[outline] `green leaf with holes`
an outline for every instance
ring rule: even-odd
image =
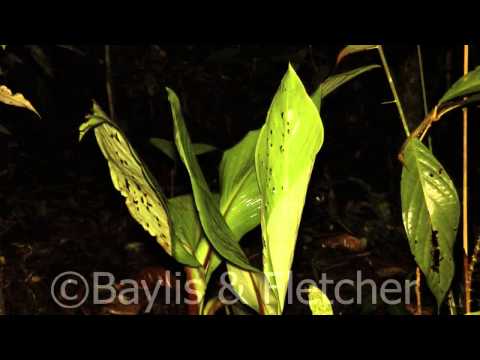
[[[189,174],[195,201],[199,214],[201,223],[207,237],[210,241],[212,245],[222,257],[240,267],[247,270],[257,271],[250,265],[246,256],[237,241],[235,236],[226,223],[220,212],[218,203],[215,199],[210,190],[193,151],[192,144],[183,117],[181,110],[180,102],[177,96],[171,89],[167,88],[168,97],[171,107],[172,114],[174,122],[174,137],[178,152]]]
[[[5,50],[7,46],[8,45],[0,45],[0,48],[1,46],[3,50]]]
[[[360,75],[371,70],[382,67],[378,65],[367,65],[369,66],[364,66],[342,73],[331,76],[324,80],[319,86],[316,90],[311,96],[312,100],[320,112],[321,100],[332,92],[341,86]]]
[[[333,315],[333,311],[332,307],[331,302],[325,294],[317,287],[311,284],[310,284],[308,290],[309,306],[313,315]]]
[[[297,236],[299,226],[305,201],[306,193],[316,156],[322,146],[324,138],[324,129],[318,110],[306,91],[301,81],[290,64],[274,97],[267,115],[266,123],[261,130],[256,147],[255,162],[257,177],[262,198],[261,219],[263,245],[264,271],[277,295],[279,302],[278,313],[282,313]]]
[[[176,161],[177,159],[177,153],[174,142],[165,139],[159,138],[151,138],[150,143],[155,147],[161,151],[171,159],[171,160]],[[193,151],[197,156],[217,150],[217,148],[211,145],[201,143],[197,143],[192,145],[193,147]]]
[[[173,242],[173,255],[176,260],[185,265],[192,267],[200,266],[200,264],[195,256],[196,251],[203,234],[203,232],[197,213],[192,195],[183,195],[172,198],[168,200],[168,206],[174,230],[175,242]]]
[[[419,139],[411,139],[406,146],[404,156],[405,165],[402,172],[401,185],[402,217],[411,250],[417,263],[426,277],[427,283],[439,305],[442,303],[450,287],[454,274],[454,268],[453,249],[459,224],[460,212],[460,202],[454,185],[443,167],[424,144]]]
[[[469,96],[476,93],[480,93],[480,66],[474,70],[470,72],[464,76],[454,83],[441,99],[438,104],[440,105],[457,98]]]
[[[93,130],[98,144],[108,164],[113,185],[125,199],[126,206],[132,216],[148,233],[156,238],[158,242],[168,254],[172,255],[173,230],[168,211],[166,198],[155,178],[129,142],[126,136],[116,123],[110,120],[98,104],[94,102],[92,113],[87,116],[87,121],[82,124],[79,129],[79,138],[82,139],[88,131]]]

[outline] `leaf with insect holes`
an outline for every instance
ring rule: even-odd
[[[440,100],[438,104],[440,105],[457,98],[464,97],[480,92],[480,66],[474,70],[470,72],[461,78],[453,84]]]
[[[39,117],[41,117],[37,111],[29,101],[20,93],[12,94],[12,91],[6,86],[2,85],[0,88],[0,101],[8,105],[25,108],[35,113]]]
[[[137,154],[122,131],[117,124],[110,120],[98,104],[94,102],[92,113],[87,116],[87,121],[80,126],[79,132],[80,141],[89,130],[93,129],[99,146],[108,163],[111,177],[114,186],[126,199],[127,208],[134,219],[151,235],[155,237],[159,243],[168,254],[172,256],[172,225],[169,217],[166,199],[159,185],[145,164]]]
[[[338,64],[343,59],[347,56],[356,53],[371,50],[377,49],[380,45],[347,45],[346,47],[341,50],[337,57],[336,63]]]
[[[256,146],[255,163],[258,183],[262,198],[261,221],[263,245],[264,271],[268,277],[273,289],[277,291],[279,303],[278,313],[282,313],[286,294],[299,226],[303,210],[308,185],[316,156],[322,146],[324,138],[324,129],[318,110],[306,91],[300,79],[290,64],[274,97],[267,115],[266,122],[262,128]]]
[[[443,167],[424,144],[419,140],[414,138],[407,143],[404,153],[404,166],[402,171],[401,184],[402,217],[411,250],[417,263],[426,277],[428,286],[434,295],[439,305],[442,303],[450,287],[454,274],[454,268],[453,249],[459,224],[460,212],[460,202],[454,185]]]
[[[172,160],[175,161],[177,158],[177,151],[173,142],[165,139],[159,138],[151,138],[150,141],[151,144],[162,152]],[[195,155],[200,155],[208,153],[217,150],[217,148],[211,145],[207,144],[199,143],[195,143],[197,144],[192,144]]]
[[[308,290],[309,306],[313,315],[333,315],[333,311],[332,307],[331,302],[325,294],[317,287],[311,284],[310,283]]]
[[[320,112],[320,108],[322,99],[338,88],[356,77],[364,73],[379,67],[381,66],[377,65],[369,65],[367,66],[363,66],[343,73],[334,75],[329,77],[322,82],[316,90],[311,96],[312,100]]]
[[[178,152],[189,174],[195,201],[200,218],[201,223],[207,237],[217,252],[225,259],[246,270],[258,271],[249,263],[247,258],[224,219],[220,212],[218,203],[211,192],[193,150],[192,144],[182,115],[180,102],[176,94],[171,89],[167,88],[168,97],[174,122],[174,137]]]

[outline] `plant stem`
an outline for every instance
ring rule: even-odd
[[[422,315],[422,311],[421,294],[421,272],[419,267],[417,265],[416,272],[416,303],[417,301],[416,315]]]
[[[422,54],[420,45],[417,45],[417,51],[419,66],[420,78],[422,94],[424,110],[424,117],[427,117],[428,113],[428,107],[426,93],[426,89],[424,77],[423,62]],[[417,266],[416,271],[416,286],[417,308],[417,315],[422,315],[421,292],[421,271],[419,266]],[[429,141],[429,147],[432,152],[432,146],[431,135],[428,139]]]
[[[417,51],[419,62],[420,79],[421,83],[422,91],[423,104],[424,108],[424,115],[425,117],[428,113],[428,106],[426,94],[426,90],[424,74],[423,63],[422,54],[420,45],[417,45]]]
[[[407,123],[403,108],[398,95],[388,64],[383,50],[383,46],[379,44],[378,49],[384,70],[391,90],[403,125],[406,136],[407,138],[410,134],[410,132]]]
[[[112,81],[111,61],[110,56],[110,47],[109,45],[105,45],[105,56],[106,78],[106,88],[108,100],[109,109],[110,117],[112,121],[115,121],[114,102],[113,96]]]
[[[471,288],[469,278],[468,237],[468,160],[468,115],[467,110],[465,107],[463,110],[463,237],[464,259],[464,269],[465,291],[465,313],[471,313],[471,301],[470,297],[471,293]],[[469,52],[469,45],[464,45],[464,66],[463,71],[465,76],[468,72]]]

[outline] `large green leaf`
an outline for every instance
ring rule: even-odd
[[[201,266],[200,264],[195,256],[196,250],[203,233],[197,213],[192,195],[183,195],[172,198],[168,200],[168,206],[174,230],[174,235],[176,240],[173,244],[173,255],[176,260],[183,264],[193,267]]]
[[[255,271],[256,269],[249,264],[248,260],[240,246],[236,240],[235,236],[229,228],[219,210],[219,206],[211,192],[201,170],[193,150],[191,141],[185,125],[178,96],[171,89],[167,88],[168,96],[174,121],[175,141],[180,156],[186,167],[190,177],[195,201],[199,214],[201,223],[206,234],[211,243],[221,256],[227,260],[244,269]]]
[[[460,211],[460,204],[455,187],[445,170],[425,145],[419,139],[412,139],[407,143],[404,153],[404,159],[405,165],[402,172],[401,183],[402,217],[412,253],[425,276],[429,287],[437,300],[438,304],[442,303],[450,287],[454,274],[453,248],[459,223]]]
[[[0,45],[0,48],[1,46],[3,50],[5,50],[7,46],[8,45]]]
[[[476,93],[480,92],[480,66],[474,70],[470,72],[464,76],[454,83],[441,99],[439,102],[439,105],[452,100],[460,97],[464,97]]]
[[[367,65],[369,66],[364,66],[342,73],[331,76],[324,80],[319,86],[316,90],[311,96],[312,99],[319,111],[320,111],[321,100],[339,87],[343,85],[358,76],[364,73],[377,68],[382,67],[378,65]]]
[[[221,162],[219,171],[220,179],[220,210],[230,228],[235,235],[236,239],[240,240],[242,236],[260,224],[260,211],[261,199],[255,172],[255,149],[259,133],[259,129],[248,133],[243,140],[229,150],[225,151]]]
[[[255,161],[257,175],[262,201],[261,215],[262,235],[264,243],[264,271],[278,295],[279,303],[278,313],[282,313],[298,231],[305,200],[306,192],[316,156],[323,143],[324,137],[324,128],[318,111],[291,65],[289,67],[274,97],[267,115],[266,123],[261,130],[256,148]]]
[[[317,287],[311,284],[308,289],[309,302],[309,306],[312,312],[312,315],[333,315],[333,311],[331,303],[327,296]]]
[[[150,143],[165,154],[172,160],[175,161],[177,158],[177,152],[175,146],[173,142],[165,139],[159,138],[151,138]],[[195,143],[197,144],[192,144],[194,154],[198,156],[203,154],[217,150],[217,148],[211,145],[207,144],[199,143]]]
[[[102,109],[94,101],[92,114],[87,116],[87,121],[80,126],[80,141],[90,129],[94,130],[97,142],[109,166],[112,181],[114,186],[126,199],[125,203],[131,215],[150,235],[154,236],[167,253],[172,255],[172,225],[169,217],[166,198],[155,178],[133,148],[125,135],[118,125],[109,119]]]
[[[376,49],[380,46],[378,45],[347,45],[346,47],[341,50],[337,57],[337,64],[344,58],[349,55],[359,52],[361,52]]]

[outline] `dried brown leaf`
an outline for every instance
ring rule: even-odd
[[[0,89],[0,101],[8,105],[25,108],[33,112],[38,116],[41,117],[40,115],[30,102],[20,93],[12,94],[12,91],[7,87],[1,84]]]

